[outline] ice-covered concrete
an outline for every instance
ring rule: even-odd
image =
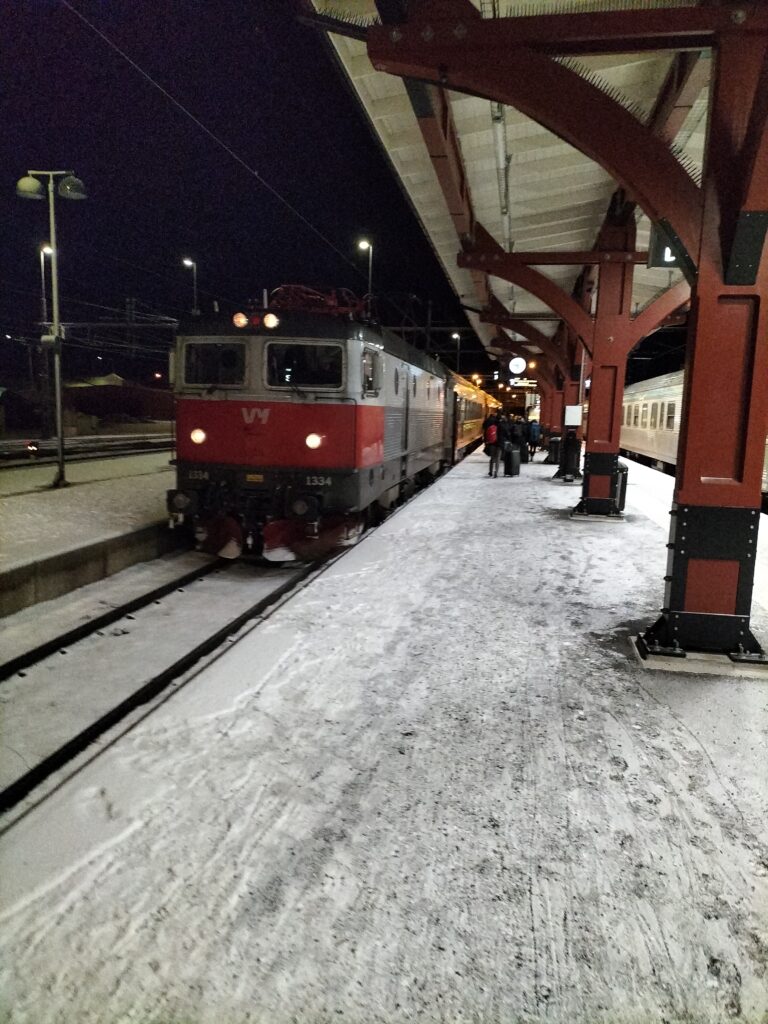
[[[767,682],[643,674],[628,656],[626,637],[657,614],[665,559],[665,529],[632,507],[623,528],[569,521],[575,490],[550,481],[550,467],[524,466],[522,478],[489,480],[477,455],[437,482],[0,839],[0,1005],[12,1023],[159,1021],[192,1024],[309,1021],[622,1022],[763,1022],[768,1000]],[[758,606],[753,625],[768,637],[768,617]]]

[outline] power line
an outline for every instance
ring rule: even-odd
[[[360,276],[365,276],[360,268],[348,255],[343,252],[306,217],[223,140],[211,130],[102,31],[79,11],[67,0],[60,0],[63,6],[73,14],[163,95],[169,102],[197,125],[207,136],[259,182],[268,191]],[[381,298],[400,314],[405,315],[403,309],[388,295],[382,293]]]
[[[197,118],[194,114],[161,85],[135,61],[103,32],[91,22],[67,0],[61,0],[62,4],[117,53],[147,81],[162,93],[169,102],[197,125],[207,136],[250,174],[269,192],[342,259],[360,275],[362,271],[349,257],[340,250],[294,206],[226,143]]]

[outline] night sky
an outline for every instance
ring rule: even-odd
[[[17,200],[14,184],[29,169],[70,169],[86,183],[86,202],[56,202],[63,320],[92,320],[124,314],[126,298],[135,298],[137,311],[180,317],[192,307],[192,273],[180,264],[185,255],[197,261],[200,305],[209,308],[214,297],[228,310],[285,282],[366,291],[367,255],[357,250],[357,239],[366,235],[375,242],[374,292],[386,293],[403,309],[409,294],[434,302],[434,319],[467,329],[461,369],[487,371],[491,366],[477,341],[471,357],[468,327],[457,300],[323,38],[296,22],[293,0],[6,0],[0,12],[0,45],[4,82],[0,103],[0,223],[0,331],[16,336],[36,336],[40,305],[39,244],[47,239],[47,203]],[[75,8],[237,155],[230,155],[67,7]],[[393,306],[382,306],[382,319],[393,324],[400,319]],[[259,176],[301,215],[297,216],[259,180]]]

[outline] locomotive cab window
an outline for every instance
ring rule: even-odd
[[[343,383],[343,351],[341,346],[336,344],[313,344],[289,341],[289,342],[268,342],[265,353],[267,385],[271,388],[339,389]]]
[[[658,420],[658,404],[654,402],[651,406],[650,421],[650,425],[651,429],[656,429]]]
[[[672,430],[674,429],[675,421],[675,403],[671,402],[667,404],[666,417],[666,425],[667,429]]]
[[[237,386],[245,383],[245,345],[241,343],[189,343],[185,344],[184,357],[184,376],[186,384],[213,386]]]
[[[368,349],[364,349],[363,354],[362,366],[363,384],[363,391],[365,395],[377,395],[381,388],[381,377],[380,358],[379,353]]]

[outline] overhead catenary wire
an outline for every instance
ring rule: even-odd
[[[158,82],[106,34],[94,24],[68,0],[60,0],[61,4],[102,40],[158,91],[178,110],[188,118],[211,140],[257,180],[257,182],[297,218],[341,259],[359,275],[364,275],[357,263],[341,250],[317,227],[227,143],[208,127],[180,101]],[[382,294],[382,298],[401,315],[405,315],[404,310],[386,294]]]
[[[210,129],[101,30],[67,0],[60,0],[63,6],[74,15],[132,67],[148,82],[163,94],[173,106],[196,124],[201,131],[258,181],[260,185],[264,188],[345,262],[357,272],[361,272],[356,263],[343,252],[288,200],[230,146]]]

